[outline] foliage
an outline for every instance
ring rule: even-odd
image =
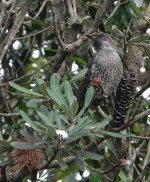
[[[98,104],[93,101],[95,89],[89,85],[82,103],[78,103],[76,96],[79,83],[85,76],[88,70],[87,65],[90,58],[91,43],[82,37],[86,30],[91,30],[96,18],[102,12],[102,8],[109,1],[85,0],[71,1],[76,3],[71,12],[65,1],[34,0],[36,1],[17,1],[16,12],[10,9],[12,4],[5,6],[4,11],[6,15],[7,22],[3,21],[0,25],[0,38],[1,42],[0,49],[0,61],[1,65],[0,86],[1,90],[0,115],[0,167],[5,170],[0,171],[0,182],[3,175],[15,162],[11,151],[31,151],[40,149],[40,154],[44,159],[42,168],[35,171],[30,171],[23,173],[21,181],[25,181],[29,180],[38,181],[56,181],[60,180],[77,181],[77,176],[82,176],[82,181],[88,180],[94,182],[102,181],[103,174],[105,174],[104,167],[111,157],[117,155],[113,141],[117,138],[123,140],[126,148],[126,158],[120,161],[119,165],[121,166],[118,178],[119,181],[126,182],[129,175],[134,182],[142,172],[143,174],[142,179],[146,181],[150,179],[148,172],[148,167],[150,155],[149,152],[149,119],[148,114],[150,114],[148,106],[149,99],[138,95],[133,99],[131,108],[127,117],[128,126],[120,130],[107,130],[112,119],[112,114],[114,106],[115,95],[106,102],[104,98],[98,99]],[[98,27],[99,30],[104,31],[111,35],[116,42],[120,56],[124,64],[124,67],[128,66],[128,46],[133,45],[137,46],[143,52],[140,60],[138,69],[145,68],[148,75],[150,68],[149,60],[150,50],[150,35],[146,34],[150,19],[145,16],[148,10],[149,1],[141,1],[142,5],[138,6],[138,0],[120,0],[117,5],[113,5],[104,16],[103,21]],[[12,41],[8,35],[11,35],[13,26],[17,14],[24,5],[27,4],[26,14]],[[91,173],[85,178],[83,174],[86,169]],[[9,38],[10,44],[5,53],[6,44]],[[28,142],[23,139],[27,138],[35,142]],[[139,82],[140,87],[144,87],[147,83],[142,84]],[[34,180],[34,176],[35,172],[39,172]],[[77,70],[73,70],[74,66],[78,66]],[[0,18],[2,15],[2,11],[0,7]],[[128,162],[133,164],[126,167]],[[138,73],[143,79],[143,74]],[[3,32],[6,28],[7,32]],[[150,78],[146,77],[146,81]],[[43,169],[47,169],[46,173]],[[127,130],[122,132],[123,129]]]

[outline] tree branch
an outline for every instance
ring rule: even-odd
[[[66,58],[68,56],[70,56],[70,54],[77,50],[80,46],[88,40],[88,37],[83,35],[82,34],[79,39],[71,44],[65,45],[67,46],[66,48],[59,51],[55,57],[55,61],[51,69],[51,71],[49,75],[47,76],[49,77],[54,73],[56,73],[59,69],[62,63]],[[108,1],[104,6],[101,11],[101,12],[96,18],[91,29],[87,31],[90,32],[94,32],[99,26],[101,24],[104,17],[113,4],[114,0],[108,0]]]
[[[21,114],[19,113],[0,113],[1,118],[2,117],[6,117],[19,116]]]
[[[62,40],[61,38],[57,24],[56,14],[55,7],[53,0],[50,0],[51,4],[51,11],[53,20],[53,24],[54,28],[55,31],[54,31],[56,35],[56,37],[60,46],[62,49],[66,47],[66,46]]]
[[[135,94],[135,98],[139,97],[142,93],[150,87],[150,81],[148,82],[144,85],[140,91]]]
[[[144,111],[141,113],[137,115],[132,119],[128,120],[124,125],[119,128],[113,128],[112,131],[117,132],[121,131],[126,128],[132,125],[137,121],[142,118],[149,115],[150,113],[150,109],[149,109],[145,111]]]

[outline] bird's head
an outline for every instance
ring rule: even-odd
[[[112,40],[111,36],[106,33],[100,32],[96,33],[92,33],[94,34],[90,33],[85,33],[85,36],[89,37],[91,40],[92,44],[96,50],[102,49],[106,49],[107,51],[107,49],[111,50],[112,49],[116,50],[116,46],[114,41]]]

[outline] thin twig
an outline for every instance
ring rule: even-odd
[[[150,113],[150,109],[149,109],[145,111],[144,111],[137,115],[132,119],[131,120],[129,119],[125,124],[118,128],[114,128],[111,130],[117,132],[121,131],[126,128],[132,125],[137,121],[142,118],[149,115]]]
[[[147,147],[147,151],[146,155],[144,159],[143,168],[145,168],[145,167],[148,163],[150,159],[150,142],[149,140]],[[150,137],[149,136],[149,138],[150,138]]]
[[[6,117],[19,116],[21,114],[19,113],[0,113],[1,118],[2,117]]]
[[[142,180],[145,175],[146,172],[149,172],[150,168],[150,160],[147,165],[145,167],[141,172],[140,174],[135,181],[135,182],[139,182],[144,181]]]
[[[48,161],[46,165],[41,168],[40,170],[47,169],[52,162],[55,158],[57,154],[59,151],[60,145],[61,147],[61,142],[59,140],[55,150],[54,149],[54,153],[50,160]]]
[[[49,0],[44,0],[38,11],[34,17],[32,18],[35,19],[40,15],[43,10],[45,6],[48,1]]]
[[[144,136],[146,137],[141,136],[137,136],[135,135],[130,137],[133,138],[144,140],[150,140],[150,136]]]
[[[83,35],[84,36],[80,36],[78,40],[77,40],[71,44],[67,45],[67,48],[63,50],[61,50],[57,53],[55,63],[52,67],[50,72],[48,76],[49,77],[54,73],[56,73],[59,69],[62,63],[66,58],[68,56],[75,51],[84,43],[88,40],[88,37]],[[106,14],[113,4],[114,0],[109,0],[104,6],[102,9],[101,13],[97,16],[94,22],[92,28],[87,32],[94,32],[99,26],[102,22],[102,21]]]
[[[51,11],[53,20],[53,24],[57,39],[59,44],[61,48],[65,48],[66,47],[64,43],[61,38],[57,24],[56,13],[55,6],[53,0],[50,0],[51,4]]]
[[[11,80],[12,82],[16,82],[28,77],[32,76],[33,75],[46,66],[52,62],[52,60],[50,60],[48,61],[38,68],[30,73],[28,73],[18,78]],[[4,83],[0,85],[0,87],[3,87],[7,84],[5,83]]]
[[[38,31],[34,31],[34,33],[32,32],[22,37],[17,37],[13,39],[15,40],[19,40],[23,39],[37,35],[44,32],[45,31],[46,31],[52,27],[52,25],[49,26],[43,29]]]
[[[119,0],[116,5],[114,9],[107,19],[106,19],[105,23],[106,23],[113,17],[120,6],[128,2],[128,0],[124,1],[126,2],[121,2],[121,0]]]
[[[135,94],[135,98],[139,97],[142,93],[150,87],[150,81],[148,82],[144,85],[140,91]]]
[[[104,118],[108,116],[107,115],[102,109],[100,106],[100,104],[97,108],[98,113]]]

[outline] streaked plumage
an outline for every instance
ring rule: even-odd
[[[95,87],[96,95],[102,94],[102,95],[107,97],[113,92],[115,93],[118,85],[121,79],[121,78],[123,71],[123,66],[116,47],[115,43],[108,34],[104,33],[96,33],[92,34],[86,34],[86,36],[90,37],[93,46],[96,52],[96,56],[93,58],[89,67],[88,74],[87,72],[86,77],[83,81],[79,87],[78,93],[77,96],[79,101],[84,94],[90,82]]]

